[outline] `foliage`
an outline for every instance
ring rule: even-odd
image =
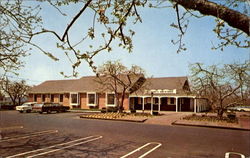
[[[108,91],[112,93],[114,93],[116,102],[115,104],[118,108],[120,113],[121,112],[122,112],[124,108],[123,109],[123,104],[125,97],[129,91],[129,90],[137,81],[140,77],[144,77],[145,73],[143,69],[138,66],[134,65],[129,69],[123,65],[120,61],[108,61],[105,63],[97,69],[98,79],[95,81],[100,85],[102,90],[104,91]]]
[[[217,111],[218,118],[222,116],[227,107],[239,104],[242,104],[249,99],[250,79],[250,61],[246,61],[245,63],[241,64],[226,64],[221,67],[214,65],[206,67],[202,64],[198,63],[191,65],[192,81],[193,85],[193,89],[200,97],[207,98],[210,102],[213,109]]]
[[[0,85],[2,93],[3,93],[10,97],[13,104],[13,106],[20,105],[21,103],[21,99],[26,96],[27,92],[30,88],[25,82],[24,80],[23,80],[19,82],[15,81],[16,82],[11,81],[7,78],[2,78],[0,82]]]
[[[185,51],[187,49],[184,42],[184,36],[187,30],[189,22],[192,18],[201,18],[205,16],[213,16],[216,20],[216,25],[214,31],[221,43],[214,45],[212,49],[219,49],[223,50],[225,46],[232,45],[243,48],[249,48],[250,43],[248,38],[249,34],[249,19],[248,15],[247,2],[240,0],[210,1],[212,0],[173,0],[159,1],[137,0],[58,0],[54,1],[50,0],[40,0],[36,3],[26,3],[22,0],[18,1],[11,1],[7,0],[0,3],[1,29],[1,39],[0,48],[1,52],[0,61],[0,66],[6,71],[17,70],[23,64],[20,60],[21,57],[28,55],[28,49],[24,48],[34,47],[56,61],[60,59],[53,53],[46,51],[46,48],[42,48],[37,44],[33,42],[33,37],[43,34],[50,34],[57,38],[57,47],[62,50],[71,63],[73,71],[71,75],[77,76],[77,69],[83,61],[87,62],[94,72],[98,71],[93,59],[99,52],[111,52],[115,43],[120,47],[132,52],[133,46],[132,38],[136,32],[129,26],[143,20],[140,15],[139,8],[151,7],[160,9],[171,8],[176,11],[176,23],[172,23],[171,26],[177,29],[179,34],[175,40],[173,38],[172,43],[178,45],[177,52]],[[58,34],[57,30],[50,30],[45,28],[42,24],[43,19],[39,16],[40,6],[34,6],[34,4],[45,3],[47,2],[60,13],[64,17],[69,15],[64,13],[64,7],[71,7],[75,4],[81,5],[82,7],[77,14],[73,16],[62,35]],[[86,34],[80,36],[79,41],[73,43],[70,31],[85,12],[92,12],[92,26],[86,29]],[[88,40],[93,41],[97,46],[90,45],[83,50],[80,46]],[[97,30],[96,25],[102,26],[102,30]],[[62,72],[63,75],[68,76]]]

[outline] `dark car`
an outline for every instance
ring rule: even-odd
[[[39,104],[35,104],[33,107],[33,111],[35,112],[39,112],[41,114],[44,112],[48,113],[55,112],[65,112],[70,109],[69,108],[68,106],[64,106],[57,103],[41,103]]]

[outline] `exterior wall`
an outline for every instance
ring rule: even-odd
[[[106,98],[104,97],[106,97],[105,93],[98,93],[98,103],[99,109],[101,109],[105,107],[106,107]]]
[[[54,103],[59,103],[59,94],[54,94]]]
[[[89,106],[87,106],[87,94],[85,93],[79,93],[79,98],[80,98],[79,102],[81,110],[82,109],[89,109]]]
[[[35,102],[40,103],[42,102],[42,95],[40,94],[36,94],[37,98],[37,101]]]
[[[28,102],[34,102],[34,97],[33,99],[34,95],[33,94],[29,94],[28,97]]]
[[[64,93],[63,96],[63,105],[66,106],[70,106],[69,100],[70,102],[69,97],[69,93]]]
[[[124,110],[129,110],[129,94],[126,94],[124,99],[124,103],[123,104]]]

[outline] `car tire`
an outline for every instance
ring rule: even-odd
[[[21,113],[23,113],[23,111],[18,111]]]
[[[32,111],[30,110],[28,110],[25,112],[29,113]]]
[[[39,114],[42,114],[44,112],[39,112]]]
[[[47,114],[50,114],[52,112],[49,110],[48,109]]]
[[[244,112],[244,110],[240,110],[240,112]]]

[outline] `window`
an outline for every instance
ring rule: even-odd
[[[37,102],[37,94],[34,94],[34,101]]]
[[[51,94],[51,102],[54,102],[54,94]]]
[[[71,100],[71,104],[78,104],[78,94],[76,93],[72,93],[71,95],[70,93]]]
[[[115,105],[115,94],[107,94],[107,105]]]
[[[175,104],[175,98],[170,98],[170,104]]]
[[[63,102],[63,94],[60,94],[60,102]]]
[[[96,103],[96,94],[95,93],[92,93],[88,94],[87,98],[88,96],[88,105],[95,105]]]
[[[46,95],[44,94],[42,94],[42,102],[45,102]]]

